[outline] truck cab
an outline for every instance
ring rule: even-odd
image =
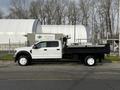
[[[62,58],[62,46],[61,41],[55,40],[57,41],[53,40],[55,41],[42,41],[36,44],[35,43],[31,50],[31,53],[32,59],[54,59],[58,58],[58,59]]]
[[[31,61],[31,60],[38,59],[61,59],[62,57],[62,44],[60,40],[54,40],[50,41],[43,41],[36,43],[30,47],[26,47],[20,48],[15,49],[15,51],[16,51],[14,56],[15,58],[15,62],[18,61],[18,64],[22,66],[24,66],[28,65]]]

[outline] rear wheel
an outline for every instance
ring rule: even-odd
[[[20,56],[18,59],[18,64],[21,66],[27,66],[29,63],[29,58],[26,56]]]
[[[96,64],[96,60],[95,57],[91,56],[87,56],[85,59],[85,65],[92,66],[94,66]]]

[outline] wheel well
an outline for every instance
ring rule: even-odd
[[[15,58],[15,63],[17,61],[19,57],[23,55],[23,56],[27,56],[28,58],[32,59],[31,55],[26,51],[22,51],[18,53]]]

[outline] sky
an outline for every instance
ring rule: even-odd
[[[0,8],[6,15],[8,13],[8,9],[10,6],[10,0],[0,0]]]

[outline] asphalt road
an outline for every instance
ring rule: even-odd
[[[3,62],[1,63],[0,64],[0,90],[120,90],[120,63],[108,63],[98,64],[97,66],[91,67],[85,66],[81,64],[77,63],[72,63],[74,62],[68,63],[44,63],[34,64],[30,66],[22,67],[17,65],[12,62]]]

